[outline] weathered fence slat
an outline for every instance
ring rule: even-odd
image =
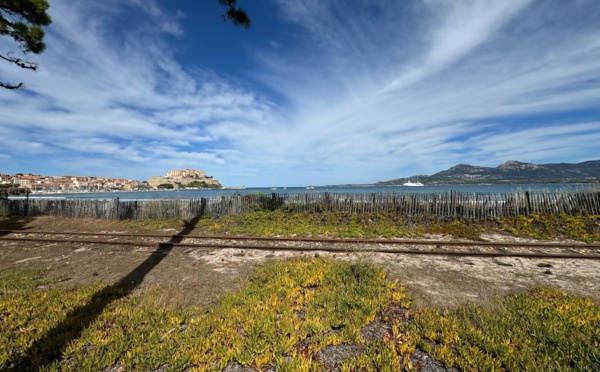
[[[537,193],[529,191],[500,194],[477,194],[452,191],[445,193],[419,194],[374,193],[368,194],[334,194],[330,193],[298,194],[258,194],[221,196],[211,199],[177,199],[121,201],[117,198],[110,200],[76,199],[0,199],[0,213],[17,216],[50,216],[104,219],[154,219],[175,218],[190,219],[196,216],[222,216],[247,213],[252,211],[281,209],[301,213],[318,213],[322,211],[329,211],[363,215],[372,212],[394,213],[399,216],[428,216],[442,218],[465,218],[479,220],[490,218],[514,217],[520,215],[529,215],[533,213],[552,214],[578,214],[583,213],[600,214],[600,193],[595,190],[585,192]]]

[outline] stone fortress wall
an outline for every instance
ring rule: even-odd
[[[178,188],[180,184],[184,186],[196,181],[197,182],[204,182],[208,185],[220,185],[216,178],[206,176],[205,172],[202,170],[185,169],[183,170],[171,170],[164,176],[150,176],[148,181],[149,185],[152,189],[157,189],[160,184],[172,184],[176,188]]]

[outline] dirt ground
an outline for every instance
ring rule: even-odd
[[[417,306],[434,306],[444,308],[452,308],[467,302],[488,303],[492,296],[523,291],[534,286],[544,285],[590,297],[600,303],[600,266],[598,261],[557,259],[545,261],[519,258],[469,258],[431,257],[377,253],[363,253],[358,250],[346,253],[249,251],[230,249],[177,248],[155,252],[155,248],[52,243],[26,243],[0,240],[0,270],[15,268],[45,268],[49,278],[60,278],[58,285],[81,284],[99,281],[113,284],[133,271],[152,254],[165,256],[146,274],[137,290],[152,290],[155,306],[172,306],[211,305],[217,303],[219,296],[229,291],[234,291],[242,286],[246,277],[260,264],[269,260],[311,256],[331,257],[335,259],[368,261],[383,267],[391,277],[407,287]],[[44,217],[28,220],[0,220],[0,229],[60,231],[137,232],[121,221],[59,219]],[[488,234],[481,237],[486,240],[503,241],[516,239],[505,235]],[[162,229],[156,232],[167,234],[177,234],[178,229]],[[194,230],[194,236],[203,232]]]

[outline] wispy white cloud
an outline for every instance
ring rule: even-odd
[[[423,24],[408,36],[400,33],[390,24],[373,22],[380,29],[373,33],[370,26],[356,27],[367,12],[337,3],[280,0],[286,16],[319,41],[310,48],[304,44],[299,52],[309,57],[298,61],[265,52],[259,56],[270,72],[259,71],[258,76],[288,99],[295,115],[287,139],[279,142],[287,149],[285,159],[298,165],[304,162],[300,154],[309,153],[319,166],[330,165],[332,182],[341,182],[357,166],[362,170],[375,168],[378,179],[383,179],[386,170],[433,172],[457,162],[483,161],[486,166],[501,159],[516,158],[526,161],[553,161],[560,158],[576,161],[599,157],[599,150],[592,140],[583,140],[571,120],[549,117],[571,111],[576,118],[579,109],[598,109],[600,71],[596,62],[600,59],[599,28],[594,21],[599,9],[588,1],[561,8],[550,2],[502,1],[429,1],[407,10],[404,4],[387,4],[384,11],[403,22],[402,14],[419,15]],[[498,142],[514,140],[531,151],[516,151],[520,147],[486,148],[491,142],[475,143],[469,140],[478,133],[493,133],[504,127],[511,129],[509,135],[498,137]],[[559,128],[564,132],[560,137],[529,136],[526,130],[534,124],[544,133]],[[546,115],[544,123],[532,123],[539,114]],[[587,138],[597,138],[599,127]],[[527,147],[527,139],[537,144]],[[406,49],[410,52],[402,54],[396,51]],[[381,3],[365,2],[376,7]],[[370,42],[362,42],[367,34]],[[343,76],[344,84],[337,82]]]
[[[0,153],[15,155],[21,146],[39,154],[49,154],[60,169],[117,171],[141,178],[174,168],[203,167],[228,184],[249,185],[368,182],[418,173],[431,173],[460,162],[492,166],[509,159],[540,162],[577,161],[598,158],[600,55],[600,8],[591,0],[573,2],[521,0],[405,1],[346,1],[274,0],[287,32],[271,34],[261,48],[248,42],[247,76],[231,77],[230,71],[214,71],[179,61],[173,45],[189,36],[181,26],[182,12],[164,9],[165,3],[146,1],[95,3],[55,1],[51,4],[54,22],[48,33],[48,51],[40,57],[43,70],[33,75],[0,65],[0,75],[26,81],[29,92],[0,94],[0,107],[11,107],[0,118],[0,129],[15,140],[10,147],[0,141]],[[127,27],[115,28],[115,21],[130,16],[132,7],[139,11]]]
[[[129,0],[134,4],[141,8],[151,16],[154,23],[158,25],[163,32],[177,36],[183,36],[183,31],[179,23],[179,19],[185,17],[185,14],[180,11],[177,11],[173,13],[166,13],[160,8],[156,2],[145,0]],[[118,4],[118,2],[113,1],[112,7]]]
[[[9,72],[16,78],[27,81],[28,91],[0,95],[0,105],[16,109],[3,111],[0,128],[14,138],[9,149],[16,154],[15,148],[52,153],[63,161],[61,168],[71,173],[96,163],[98,167],[111,169],[122,175],[125,169],[136,169],[130,176],[142,178],[154,173],[161,173],[177,165],[187,167],[192,166],[215,167],[225,161],[209,147],[197,151],[198,144],[219,139],[209,135],[210,126],[219,121],[245,122],[258,120],[268,114],[270,107],[253,93],[227,81],[210,71],[197,68],[186,70],[174,58],[173,51],[164,37],[165,33],[181,37],[181,29],[176,21],[179,15],[171,16],[152,1],[131,1],[128,6],[137,6],[147,15],[136,29],[123,28],[116,34],[113,18],[118,18],[123,5],[113,1],[113,5],[58,1],[52,2],[51,13],[54,21],[47,34],[48,49],[40,58],[42,69],[34,76],[1,65],[0,73]],[[160,24],[159,29],[153,28],[150,24]],[[89,160],[103,158],[99,163]]]
[[[551,158],[558,159],[572,157],[580,157],[584,158],[589,149],[596,147],[600,140],[600,122],[591,122],[560,126],[543,127],[524,129],[517,132],[506,131],[497,133],[486,133],[471,139],[474,144],[471,149],[474,157],[481,159],[486,159],[486,163],[497,163],[502,162],[509,158],[525,158],[535,161]]]

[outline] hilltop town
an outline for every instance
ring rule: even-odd
[[[20,187],[29,189],[36,192],[73,192],[77,191],[90,192],[115,191],[132,191],[145,190],[149,189],[148,182],[118,178],[87,176],[72,176],[68,175],[62,176],[48,176],[32,174],[26,174],[18,173],[13,175],[5,174],[0,172],[0,187]]]
[[[119,178],[88,176],[49,176],[19,173],[10,175],[0,172],[0,188],[19,187],[28,189],[33,192],[95,192],[118,191],[140,191],[154,189],[206,188],[222,188],[221,184],[213,176],[207,176],[203,170],[183,169],[185,170],[171,170],[164,176],[151,176],[148,181],[142,181]]]

